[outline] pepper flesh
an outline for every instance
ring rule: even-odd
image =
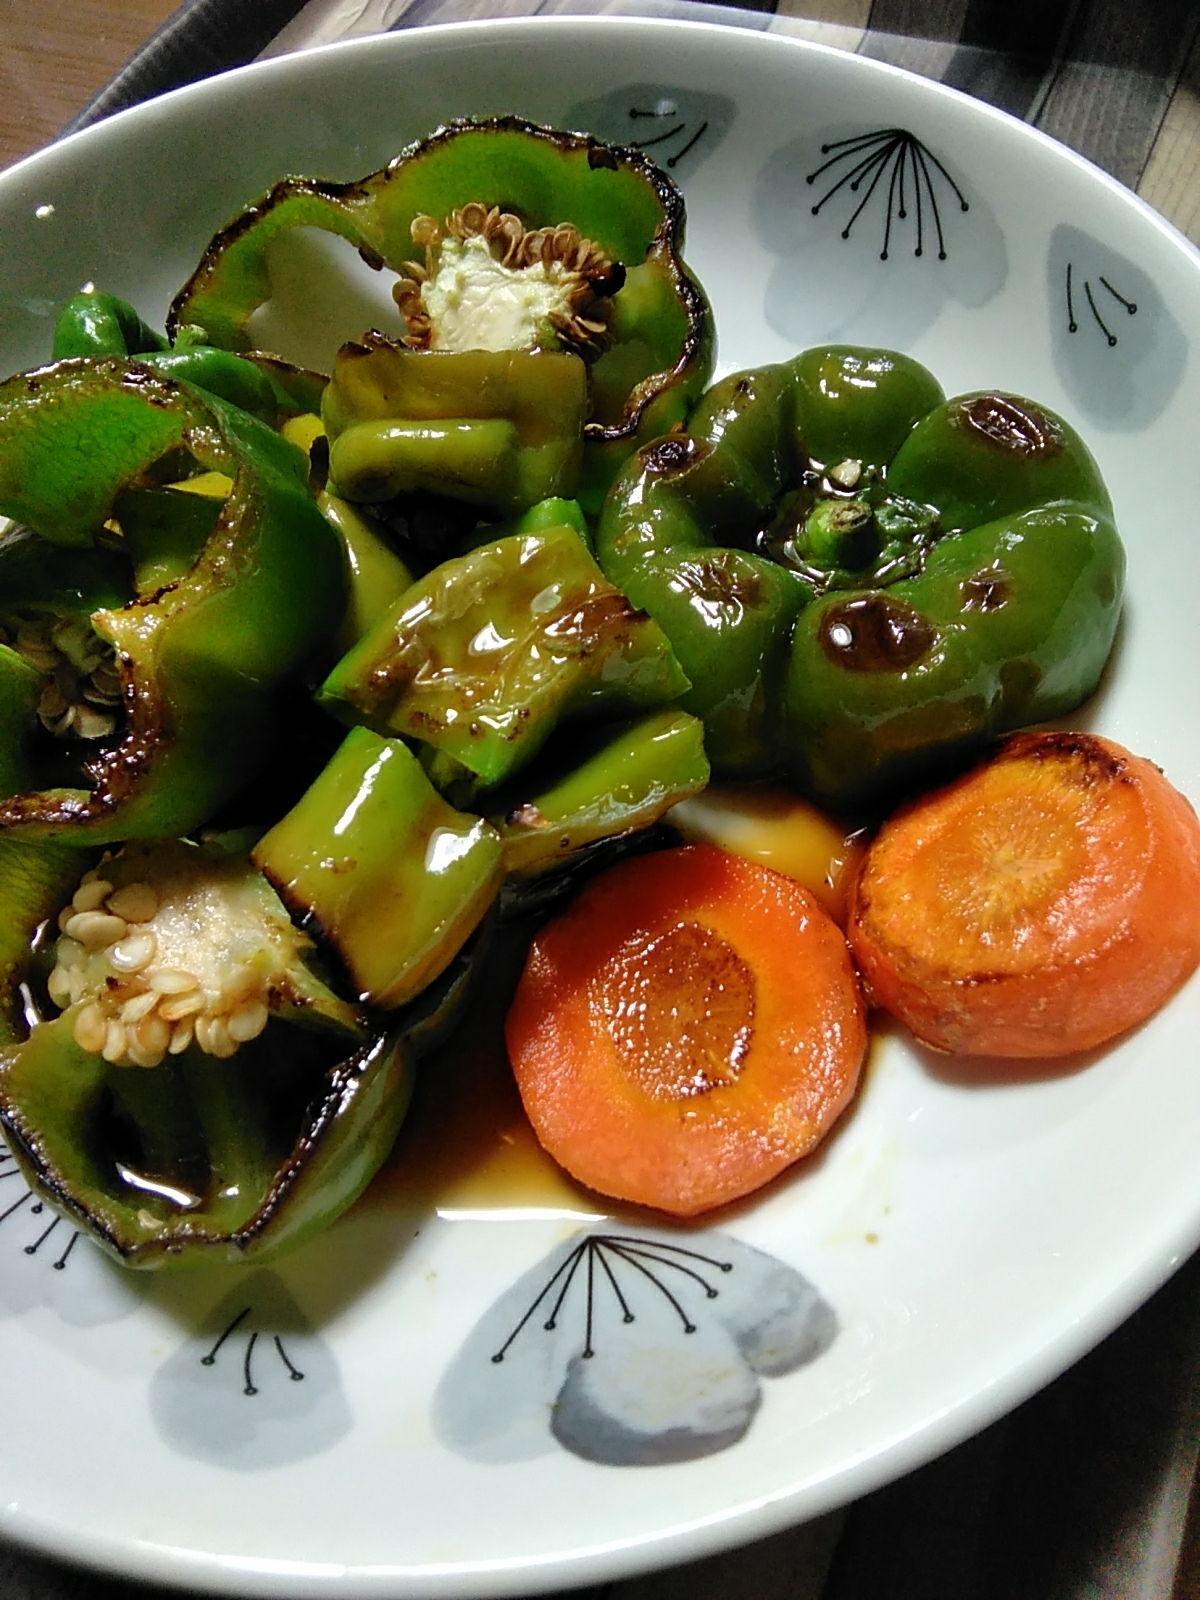
[[[506,871],[514,877],[532,877],[571,863],[580,852],[601,841],[622,838],[653,826],[676,804],[706,788],[710,768],[704,752],[703,725],[687,713],[670,709],[652,713],[634,723],[593,733],[586,752],[572,751],[568,770],[553,773],[534,786],[531,773],[523,774],[511,793],[488,798],[495,808],[490,819],[503,842]]]
[[[479,924],[499,889],[503,872],[502,847],[496,831],[480,818],[455,811],[434,789],[404,743],[356,727],[294,809],[267,833],[254,849],[253,860],[296,912],[314,922],[338,951],[364,1002],[387,1010],[408,1002],[444,971]]]
[[[345,599],[344,559],[335,534],[308,496],[306,463],[301,454],[255,419],[132,361],[71,361],[0,384],[0,512],[27,523],[48,546],[90,546],[125,490],[158,462],[183,449],[202,465],[231,476],[234,488],[217,513],[213,530],[188,572],[156,593],[93,613],[91,626],[116,650],[128,727],[123,737],[90,762],[91,788],[35,789],[0,804],[0,825],[34,837],[58,835],[90,844],[139,837],[177,837],[205,821],[250,777],[266,753],[275,688],[296,670],[336,623]]]
[[[61,309],[54,330],[52,360],[86,357],[137,357],[170,379],[191,383],[276,427],[284,420],[319,404],[324,378],[255,352],[245,358],[195,340],[188,329],[177,329],[175,346],[144,323],[133,306],[113,295],[89,290],[74,296]]]
[[[350,501],[381,502],[417,490],[428,490],[512,515],[548,498],[574,495],[582,463],[582,432],[587,403],[586,372],[578,356],[566,353],[511,351],[413,352],[372,334],[360,345],[346,345],[339,353],[321,410],[330,443],[330,479],[336,490]]]
[[[330,675],[321,690],[321,702],[349,720],[361,721],[379,731],[417,739],[460,764],[486,786],[498,783],[533,757],[563,718],[620,714],[670,703],[688,687],[662,631],[606,580],[573,527],[563,526],[505,537],[437,567],[410,589]]]

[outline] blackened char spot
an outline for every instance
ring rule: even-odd
[[[1060,453],[1064,445],[1062,433],[1056,422],[1029,402],[1001,394],[988,393],[962,401],[956,409],[958,426],[975,433],[997,450],[1018,456],[1044,458]]]
[[[641,450],[641,460],[646,470],[662,475],[681,472],[701,455],[703,448],[697,440],[687,435],[666,436]]]
[[[1071,777],[1082,788],[1113,783],[1136,781],[1128,774],[1126,761],[1109,749],[1095,736],[1083,731],[1057,730],[1041,733],[1018,733],[1007,739],[1001,747],[998,760],[1057,761],[1072,768]]]
[[[1005,605],[1011,596],[1012,586],[1010,576],[1001,570],[985,568],[963,581],[960,586],[961,610],[988,613],[998,610]]]
[[[819,626],[819,642],[827,657],[839,667],[860,672],[902,671],[914,665],[928,653],[937,639],[936,629],[917,609],[906,602],[881,592],[875,592],[834,603],[825,614]]]
[[[587,156],[589,168],[594,170],[601,168],[612,170],[618,170],[617,159],[613,152],[604,145],[594,145],[589,148]]]

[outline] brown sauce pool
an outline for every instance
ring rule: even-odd
[[[449,1040],[418,1063],[415,1097],[392,1153],[359,1205],[395,1207],[427,1206],[442,1212],[503,1212],[533,1209],[604,1215],[605,1202],[575,1182],[542,1150],[525,1115],[506,1055],[503,1033],[504,1018],[524,962],[529,936],[511,924],[499,930],[489,962],[468,1004],[467,1016]]]

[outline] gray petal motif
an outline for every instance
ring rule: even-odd
[[[698,1458],[729,1447],[743,1437],[761,1403],[760,1376],[781,1376],[818,1357],[837,1335],[836,1315],[811,1284],[786,1264],[719,1233],[687,1234],[629,1228],[620,1232],[592,1229],[573,1235],[518,1281],[479,1320],[438,1385],[433,1408],[435,1430],[447,1446],[475,1461],[498,1463],[531,1458],[552,1448],[552,1440],[584,1459],[610,1465],[650,1465]]]
[[[278,1275],[263,1270],[249,1278],[219,1303],[201,1332],[189,1340],[155,1373],[150,1394],[152,1417],[164,1441],[179,1453],[229,1468],[249,1471],[291,1463],[328,1449],[351,1428],[352,1419],[335,1360],[325,1341],[315,1334]]]
[[[1003,286],[1009,271],[1004,236],[989,207],[941,152],[936,154],[906,129],[844,129],[794,139],[769,156],[758,176],[752,216],[759,239],[780,258],[768,281],[764,312],[771,327],[801,348],[833,339],[906,348],[935,321],[948,300],[975,308],[986,304]]]
[[[727,135],[736,114],[735,102],[726,96],[659,83],[639,83],[573,104],[566,115],[564,126],[585,128],[602,140],[643,149],[679,182],[711,155]]]
[[[1134,433],[1150,425],[1166,407],[1181,381],[1187,358],[1188,340],[1144,269],[1084,231],[1065,224],[1056,227],[1051,239],[1047,262],[1055,369],[1069,394],[1085,416],[1100,427]]]
[[[0,1255],[4,1259],[0,1277],[0,1314],[17,1315],[40,1305],[54,1310],[64,1323],[80,1327],[93,1327],[114,1322],[132,1314],[143,1300],[127,1272],[110,1260],[68,1220],[61,1217],[27,1187],[6,1144],[0,1145],[0,1213]]]

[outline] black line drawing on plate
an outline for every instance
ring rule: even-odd
[[[729,97],[664,82],[644,82],[620,86],[604,94],[569,106],[559,125],[589,129],[594,136],[611,144],[643,150],[681,183],[717,150],[732,126],[736,113],[734,103]]]
[[[1087,304],[1110,349],[1117,345],[1119,340],[1106,323],[1097,306],[1090,280],[1084,279],[1084,288]],[[1066,297],[1068,321],[1068,332],[1072,334],[1079,332],[1079,325],[1076,318],[1073,285],[1074,264],[1068,261],[1066,269]],[[1137,315],[1138,304],[1125,297],[1101,274],[1098,280],[1101,287],[1131,316]]]
[[[797,349],[833,342],[909,350],[947,310],[982,309],[1002,290],[1009,273],[1009,246],[986,192],[944,150],[933,151],[908,129],[888,127],[871,132],[850,121],[795,135],[765,157],[755,177],[750,216],[756,239],[774,259],[764,290],[763,313],[770,328]]]
[[[151,1413],[161,1438],[178,1453],[236,1470],[253,1471],[303,1460],[328,1449],[350,1430],[353,1421],[333,1351],[306,1318],[280,1276],[268,1269],[246,1274],[152,1377],[150,1388]]]
[[[622,1312],[621,1320],[626,1326],[636,1320],[618,1280],[616,1268],[621,1263],[645,1275],[678,1314],[684,1334],[694,1334],[698,1329],[664,1280],[669,1269],[683,1274],[701,1285],[707,1299],[715,1299],[720,1291],[688,1263],[694,1261],[718,1273],[730,1273],[734,1265],[670,1243],[646,1240],[633,1235],[589,1234],[556,1270],[491,1361],[499,1363],[557,1284],[559,1288],[548,1319],[542,1323],[542,1331],[555,1332],[581,1262],[585,1261],[584,1337],[580,1357],[589,1360],[595,1355],[594,1338],[597,1303],[597,1268],[602,1274],[600,1288],[606,1282]],[[652,1262],[662,1270],[662,1276],[650,1266]]]
[[[535,1457],[559,1446],[586,1460],[612,1466],[647,1466],[695,1459],[733,1446],[746,1434],[763,1400],[762,1379],[785,1376],[812,1361],[833,1343],[837,1330],[836,1314],[811,1283],[785,1263],[719,1233],[684,1234],[630,1227],[617,1232],[602,1228],[574,1234],[504,1292],[481,1317],[438,1383],[433,1406],[435,1430],[448,1447],[472,1460],[497,1464]]]
[[[889,260],[894,224],[912,219],[915,257],[923,257],[930,222],[936,235],[938,260],[947,260],[946,242],[938,193],[939,181],[946,199],[952,194],[964,214],[971,208],[959,186],[933,152],[909,130],[890,128],[824,143],[820,153],[830,158],[805,177],[809,186],[828,173],[831,185],[811,209],[814,217],[845,188],[857,196],[865,183],[868,187],[840,233],[843,240],[849,240],[854,225],[882,184],[881,203],[884,208],[884,227],[880,260]]]
[[[223,1330],[210,1350],[200,1358],[200,1365],[208,1367],[215,1365],[221,1348],[235,1331],[251,1315],[252,1305],[246,1305]],[[242,1362],[243,1382],[242,1394],[251,1397],[258,1395],[260,1391],[253,1381],[252,1372],[253,1355],[260,1336],[258,1329],[251,1329],[248,1335]],[[277,1332],[270,1337],[279,1358],[287,1370],[292,1381],[303,1381],[304,1373],[295,1367],[288,1357],[280,1336]]]
[[[1052,231],[1046,257],[1046,288],[1052,352],[1056,370],[1074,405],[1092,426],[1134,433],[1152,424],[1176,393],[1188,360],[1188,338],[1146,267],[1083,229],[1063,222]]]
[[[673,99],[664,97],[659,99],[650,110],[631,107],[628,114],[631,120],[650,119],[655,123],[666,120],[674,125],[661,132],[656,129],[650,137],[632,138],[626,141],[631,147],[643,150],[655,149],[681,137],[685,141],[668,157],[664,150],[655,158],[672,171],[695,147],[708,131],[709,121],[705,118],[693,131],[686,120],[679,120],[678,103]]]

